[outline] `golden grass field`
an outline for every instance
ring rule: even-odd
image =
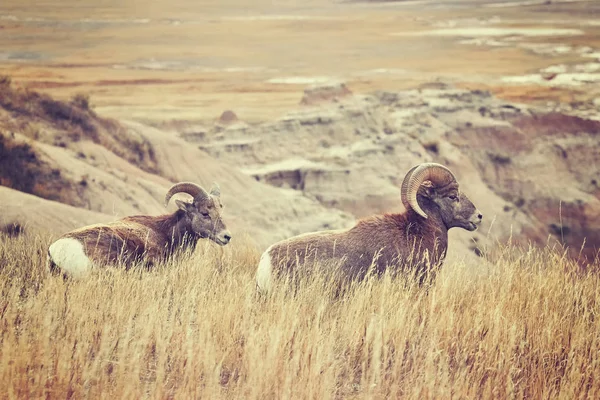
[[[522,251],[508,247],[495,263],[475,265],[447,264],[429,291],[415,286],[410,279],[372,279],[351,289],[344,297],[335,297],[330,287],[324,288],[322,279],[304,280],[296,292],[282,284],[267,298],[256,295],[253,277],[259,254],[247,239],[226,247],[202,246],[182,261],[150,271],[103,269],[84,281],[67,281],[46,274],[44,263],[48,238],[23,235],[17,238],[0,237],[0,385],[2,398],[313,398],[318,399],[341,398],[458,398],[600,398],[600,338],[597,319],[600,315],[600,276],[595,273],[582,274],[559,253],[548,249]]]
[[[318,276],[301,282],[297,291],[282,283],[268,298],[255,292],[254,273],[260,254],[250,239],[237,239],[228,247],[200,246],[193,255],[150,271],[109,268],[95,271],[89,279],[74,282],[46,274],[45,263],[49,236],[29,234],[11,238],[0,232],[0,398],[112,398],[373,399],[440,399],[503,398],[600,399],[600,267],[584,273],[560,251],[551,249],[523,250],[508,246],[493,260],[476,263],[447,263],[431,288],[420,288],[409,278],[376,278],[355,286],[341,298]],[[484,89],[513,102],[574,102],[595,96],[595,86],[569,87],[506,84],[501,78],[535,73],[552,65],[592,62],[576,54],[540,55],[517,46],[493,47],[461,44],[459,36],[427,36],[420,33],[444,27],[577,28],[584,32],[575,36],[523,37],[520,42],[600,49],[600,25],[594,24],[598,8],[594,2],[553,2],[515,7],[452,6],[452,1],[393,4],[316,0],[304,1],[176,0],[148,2],[106,0],[101,2],[47,0],[37,4],[8,0],[0,4],[0,32],[4,40],[0,55],[0,75],[11,76],[15,85],[65,100],[89,94],[93,108],[101,116],[158,123],[214,120],[226,109],[234,110],[241,120],[252,123],[275,120],[298,107],[304,89],[314,80],[342,80],[355,94],[401,90],[440,80],[471,89]]]

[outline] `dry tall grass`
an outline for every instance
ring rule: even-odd
[[[148,272],[110,269],[96,273],[86,281],[68,282],[46,275],[44,268],[47,239],[23,237],[0,239],[0,385],[3,398],[321,398],[600,398],[600,278],[594,273],[579,275],[568,271],[575,266],[550,250],[522,252],[507,248],[504,257],[490,266],[447,265],[429,291],[417,288],[408,280],[384,278],[359,285],[342,299],[336,299],[330,290],[323,290],[320,281],[304,282],[295,295],[281,286],[267,299],[256,297],[253,276],[258,254],[249,243],[235,243],[222,249],[204,245],[189,259]]]

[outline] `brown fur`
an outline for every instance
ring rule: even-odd
[[[223,205],[220,199],[220,188],[215,184],[209,193],[198,186],[200,193],[195,195],[192,203],[175,200],[178,210],[172,214],[157,216],[142,215],[126,217],[110,223],[87,226],[67,233],[62,238],[70,238],[79,241],[83,247],[83,251],[92,265],[121,264],[128,267],[135,263],[142,262],[151,267],[156,262],[165,261],[176,253],[194,249],[199,238],[207,238],[220,245],[229,243],[231,236],[221,216]],[[178,183],[170,189],[166,197],[167,204],[173,194],[193,189],[195,184],[187,183]],[[51,244],[49,251],[49,268],[52,271],[66,266],[58,266],[52,258]],[[182,184],[190,187],[185,189]]]
[[[115,264],[120,262],[126,265],[144,260],[149,263],[164,260],[178,250],[194,249],[199,237],[194,234],[184,216],[184,212],[179,210],[173,214],[158,216],[149,216],[143,215],[127,217],[107,224],[101,224],[84,227],[68,233],[63,236],[76,239],[83,243],[85,253],[94,264]]]
[[[292,238],[273,245],[268,251],[274,275],[299,271],[306,271],[316,264],[341,272],[346,279],[363,279],[369,271],[380,274],[392,267],[392,272],[409,270],[416,273],[422,281],[425,276],[435,276],[435,271],[442,263],[446,254],[448,243],[448,230],[456,226],[471,230],[475,228],[466,224],[475,213],[481,218],[472,203],[462,194],[458,194],[458,185],[454,183],[442,188],[436,189],[424,186],[419,189],[419,203],[428,216],[427,220],[410,209],[400,214],[387,214],[374,216],[361,220],[349,230],[317,232]],[[449,196],[460,196],[460,201],[448,200]]]

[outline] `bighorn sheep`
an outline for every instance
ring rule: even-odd
[[[262,254],[256,273],[256,280],[259,291],[264,293],[271,289],[274,278],[284,273],[295,275],[316,262],[326,268],[335,265],[344,279],[363,279],[370,270],[380,274],[390,267],[395,271],[407,269],[417,273],[422,279],[431,268],[440,266],[446,254],[448,242],[448,229],[458,227],[471,231],[475,230],[482,219],[482,215],[465,194],[461,193],[455,177],[449,169],[442,165],[434,163],[424,163],[411,168],[403,180],[401,188],[401,199],[406,209],[405,213],[377,215],[361,220],[353,227],[347,230],[315,232],[298,236],[273,244]]]
[[[171,214],[156,216],[139,215],[126,217],[111,223],[87,226],[67,233],[51,244],[48,251],[49,268],[52,272],[60,270],[67,275],[78,277],[86,275],[94,265],[121,263],[127,267],[137,262],[145,262],[151,266],[153,262],[168,260],[177,250],[194,249],[199,238],[208,238],[221,245],[226,245],[232,238],[221,217],[222,206],[219,187],[215,184],[209,193],[197,184],[188,182],[179,182],[170,188],[165,197],[165,208],[175,193],[186,193],[194,197],[191,203],[175,200],[178,210]]]

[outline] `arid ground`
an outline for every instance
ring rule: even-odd
[[[553,65],[595,62],[600,56],[600,5],[593,1],[398,1],[376,2],[314,0],[302,2],[282,1],[160,1],[142,5],[132,1],[38,3],[33,7],[26,3],[8,0],[0,8],[0,33],[2,41],[0,73],[11,75],[13,80],[65,99],[77,92],[89,93],[98,111],[107,116],[157,120],[172,119],[214,119],[225,109],[233,109],[243,120],[258,121],[275,118],[296,107],[303,89],[311,83],[333,79],[343,80],[356,92],[368,92],[377,89],[398,90],[440,78],[472,87],[486,87],[508,98],[522,100],[568,99],[579,94],[580,84],[549,86],[532,81],[525,85],[509,85],[510,80],[535,73]]]

